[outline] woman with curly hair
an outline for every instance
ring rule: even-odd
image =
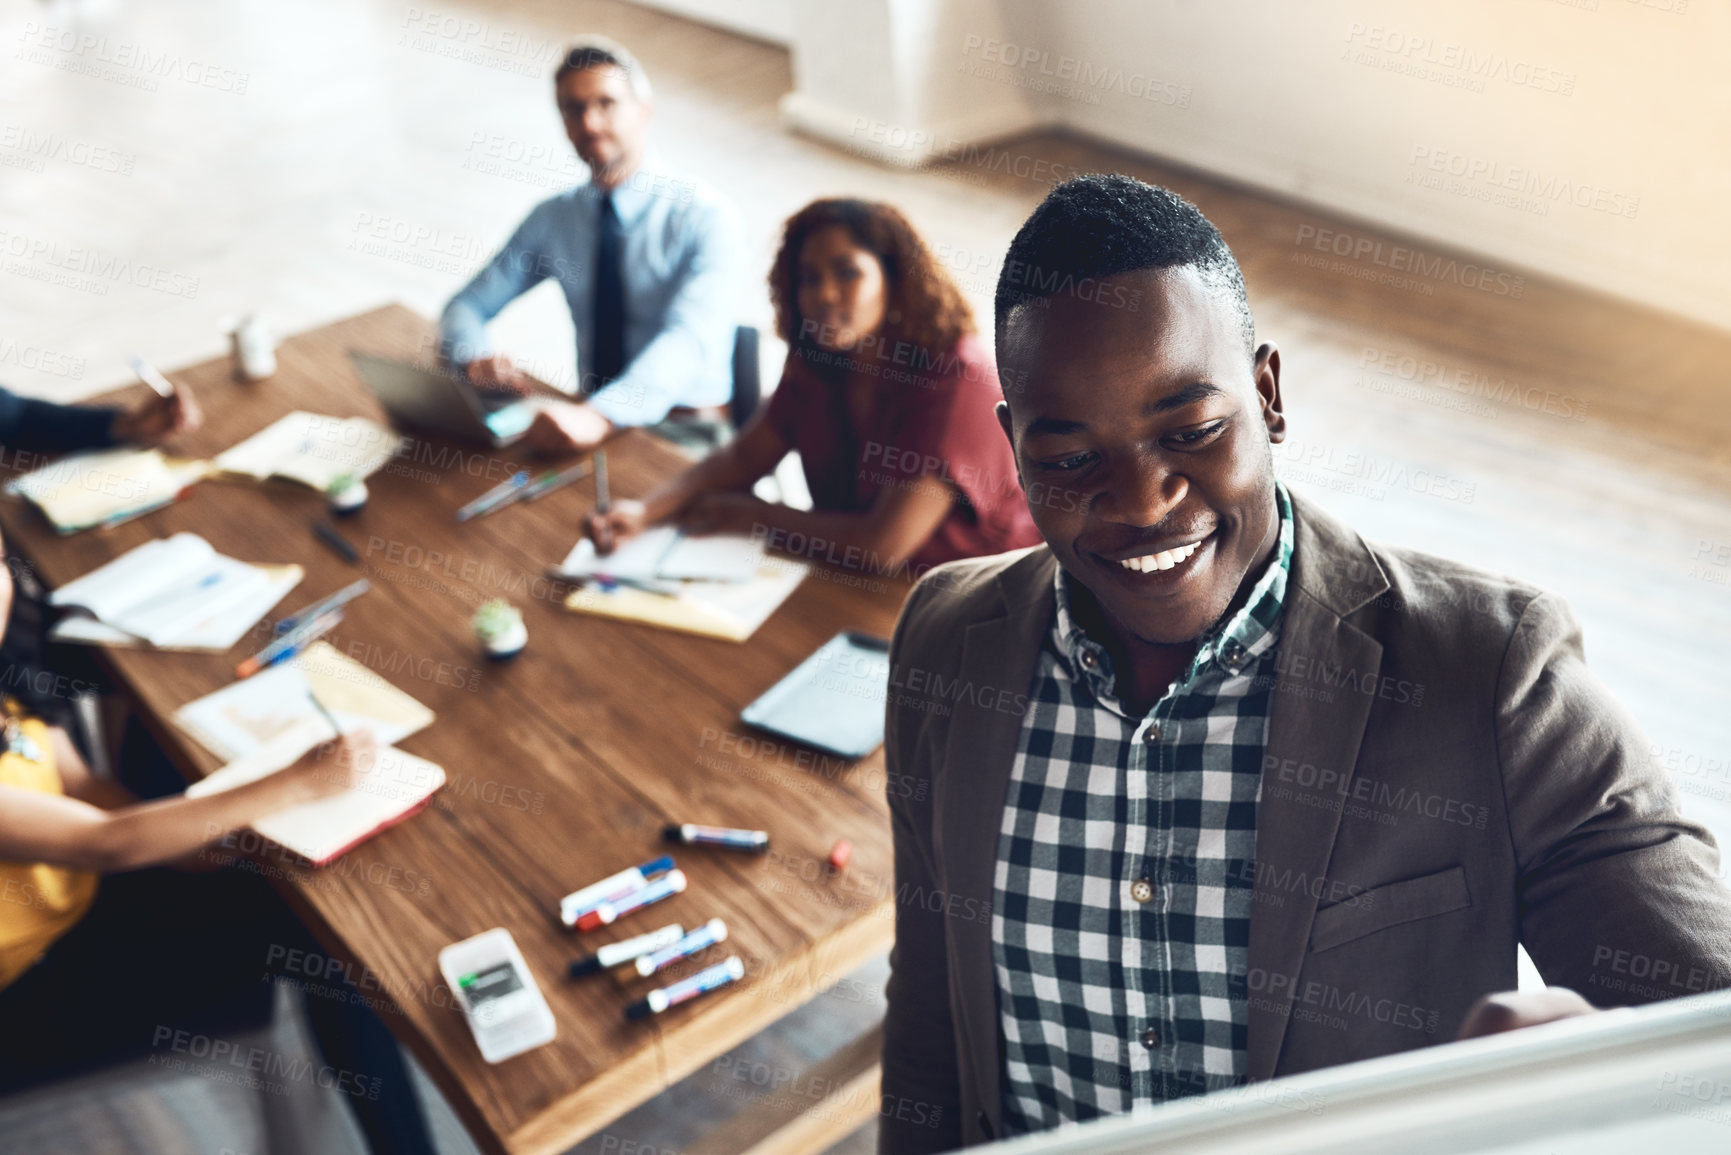
[[[1012,454],[993,414],[1002,394],[994,366],[962,294],[903,215],[889,205],[853,199],[825,199],[811,203],[788,220],[769,278],[779,334],[790,346],[780,382],[768,404],[739,437],[641,501],[617,501],[609,512],[591,515],[584,528],[603,552],[649,525],[672,521],[691,533],[729,532],[824,543],[821,558],[880,573],[1015,549],[1040,542],[1017,481]],[[792,450],[799,451],[814,507],[808,511],[761,501],[750,490]]]

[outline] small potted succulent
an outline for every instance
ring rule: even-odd
[[[515,656],[526,647],[527,635],[521,612],[503,599],[494,599],[482,605],[473,617],[473,627],[488,656],[495,660],[504,660]]]
[[[351,472],[343,472],[332,479],[325,492],[329,507],[332,513],[339,516],[353,514],[365,506],[369,495],[365,482]]]

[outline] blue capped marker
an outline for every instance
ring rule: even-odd
[[[677,941],[636,957],[635,964],[638,975],[647,977],[676,961],[689,957],[708,947],[726,940],[728,932],[724,921],[719,918],[714,918],[682,937]]]
[[[744,965],[737,956],[731,956],[724,961],[682,981],[649,993],[645,998],[626,1007],[625,1014],[628,1020],[637,1020],[661,1013],[668,1009],[739,980],[744,977]]]

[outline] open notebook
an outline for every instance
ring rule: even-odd
[[[810,569],[805,563],[768,557],[760,541],[729,535],[686,536],[674,527],[654,527],[628,540],[603,558],[588,538],[581,539],[561,564],[552,571],[558,576],[588,583],[565,598],[564,606],[571,611],[741,642],[746,641],[798,586]],[[623,584],[609,585],[602,578],[616,579]]]
[[[262,566],[246,563],[220,554],[200,535],[185,532],[145,543],[56,590],[49,603],[76,611],[56,624],[50,636],[62,641],[119,646],[152,646],[160,649],[227,651],[302,579],[304,572],[299,565]]]
[[[421,810],[447,778],[439,765],[391,746],[380,749],[375,763],[352,788],[335,795],[283,809],[253,823],[252,830],[316,866],[330,862],[368,838]],[[333,737],[327,723],[315,716],[289,726],[251,751],[188,788],[186,795],[196,797],[234,788],[284,769],[314,746]]]
[[[611,553],[603,557],[596,552],[593,541],[583,537],[557,569],[560,576],[579,581],[601,575],[641,582],[695,580],[746,582],[755,578],[766,557],[762,542],[741,536],[729,535],[688,536],[672,526],[656,526],[624,541]]]
[[[739,582],[689,581],[674,583],[673,592],[663,593],[621,585],[609,588],[593,582],[569,594],[563,605],[570,611],[630,621],[737,642],[746,641],[796,589],[810,568],[804,563],[775,559],[767,560],[750,580]]]
[[[319,717],[308,693],[316,694],[344,730],[368,729],[382,745],[392,744],[424,728],[435,719],[433,711],[326,642],[320,640],[295,657],[176,709],[172,719],[181,729],[220,758],[231,760],[250,755],[285,731]],[[328,723],[322,733],[330,738]]]
[[[168,505],[209,471],[209,462],[167,459],[156,449],[121,448],[69,455],[6,483],[6,491],[24,497],[39,508],[58,533],[67,534],[102,525],[112,525]]]
[[[403,438],[378,423],[360,417],[336,418],[295,410],[219,455],[212,463],[218,472],[264,479],[273,476],[296,481],[323,492],[341,475],[348,474],[363,480],[395,457]]]
[[[418,811],[446,779],[438,765],[390,746],[434,721],[434,712],[326,642],[317,642],[297,657],[184,705],[172,718],[190,736],[230,764],[188,789],[190,795],[226,789],[285,767],[317,743],[333,738],[331,729],[311,701],[314,693],[344,731],[369,730],[381,746],[378,763],[356,789],[282,811],[256,823],[255,831],[317,865],[328,862],[371,835]]]

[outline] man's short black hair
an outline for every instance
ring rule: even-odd
[[[1120,174],[1088,174],[1056,185],[1016,234],[1008,250],[995,292],[995,322],[1000,343],[1008,316],[1015,307],[1063,292],[1080,292],[1079,283],[1145,269],[1194,267],[1205,287],[1236,311],[1248,350],[1255,355],[1254,326],[1241,269],[1218,230],[1193,204],[1167,189]]]

